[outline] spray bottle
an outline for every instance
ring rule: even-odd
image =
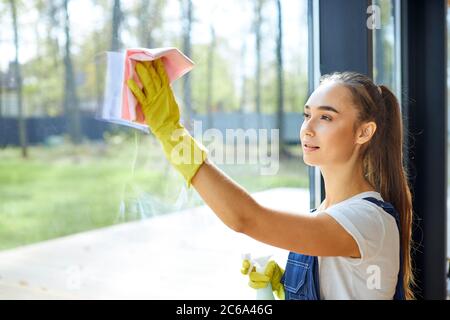
[[[264,274],[267,264],[272,256],[264,256],[252,259],[250,253],[242,254],[242,260],[247,259],[250,263],[249,271],[248,272],[248,276],[254,267],[256,268],[256,272]],[[256,300],[275,300],[273,293],[272,287],[270,281],[265,288],[261,288],[256,290]]]

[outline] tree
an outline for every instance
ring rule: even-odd
[[[0,122],[2,118],[2,110],[3,90],[3,73],[1,69],[0,70]],[[0,12],[4,11],[3,10],[3,3],[0,2]],[[2,33],[1,35],[2,30],[0,28],[0,44],[2,40],[2,37],[1,39]],[[0,19],[2,18],[2,14],[0,13]]]
[[[2,107],[3,97],[3,88],[4,84],[3,80],[4,76],[2,71],[0,68],[0,122],[2,118],[2,113],[3,105]],[[0,34],[0,43],[1,41],[1,33]],[[0,31],[1,32],[1,29]]]
[[[193,7],[192,0],[180,0],[181,10],[182,14],[183,28],[183,42],[182,46],[184,54],[191,58],[192,54],[191,49],[192,44],[191,41],[192,26],[193,20]],[[183,100],[186,110],[185,116],[187,125],[190,126],[190,122],[192,114],[192,99],[191,76],[188,72],[183,78]]]
[[[215,48],[213,56],[213,61],[212,74],[213,80],[210,88],[211,92],[211,101],[210,105],[212,114],[217,110],[221,108],[228,111],[238,110],[238,101],[236,96],[235,83],[235,78],[233,66],[236,62],[229,59],[231,53],[227,51],[228,47],[225,39],[218,37],[216,33]],[[193,54],[192,58],[194,62],[199,62],[191,73],[192,73],[191,79],[193,84],[192,89],[192,104],[196,106],[195,112],[207,115],[207,96],[209,84],[207,80],[208,70],[208,62],[211,43],[197,44],[193,45]],[[220,44],[220,50],[218,49]]]
[[[141,0],[140,4],[136,8],[137,10],[136,15],[138,19],[138,26],[136,32],[138,36],[139,46],[149,48],[157,47],[157,42],[154,36],[154,31],[161,27],[163,21],[162,16],[162,11],[167,1],[161,0]]]
[[[13,25],[14,35],[15,54],[14,73],[15,80],[16,86],[17,99],[18,109],[19,131],[19,137],[21,148],[22,157],[27,158],[28,154],[27,147],[27,137],[26,124],[23,111],[22,96],[22,83],[21,70],[19,62],[19,35],[17,17],[17,9],[15,0],[10,0],[11,13]]]
[[[241,64],[240,62],[241,67],[240,69],[241,75],[240,73],[241,81],[241,88],[239,105],[240,121],[240,127],[243,127],[243,118],[244,110],[247,99],[246,100],[247,94],[247,88],[246,84],[247,80],[245,71],[246,65],[246,54],[247,50],[246,41],[246,37],[243,37],[240,55],[241,53]]]
[[[58,35],[60,31],[61,26],[60,11],[60,4],[58,5],[57,1],[53,0],[47,1],[41,0],[35,3],[39,11],[44,11],[42,14],[47,22],[47,37],[46,42],[47,50],[47,54],[51,55],[53,62],[53,67],[57,68],[60,63],[60,47],[58,39]]]
[[[65,114],[69,116],[69,130],[71,137],[73,143],[77,144],[81,142],[81,126],[79,106],[76,90],[76,86],[71,55],[71,44],[70,23],[68,9],[68,4],[69,0],[64,0],[63,4],[64,14],[65,51],[64,52],[65,81],[64,102],[64,106]]]
[[[285,154],[284,141],[284,126],[283,122],[284,108],[284,86],[283,63],[283,38],[282,17],[282,13],[281,0],[276,0],[277,14],[277,31],[276,44],[277,78],[277,128],[279,128],[279,134],[280,142],[279,149],[281,154]]]
[[[5,76],[3,73],[3,72],[0,68],[0,122],[1,122],[3,114],[3,91],[5,84],[6,86]],[[2,40],[1,35],[1,31],[2,31],[0,28],[0,43]],[[4,4],[0,3],[0,8],[2,9],[1,5],[2,6]],[[0,18],[2,18],[1,15],[0,13]]]
[[[262,15],[263,0],[255,0],[254,5],[255,19],[254,23],[255,41],[256,68],[255,73],[255,104],[257,116],[257,127],[259,128],[261,125],[261,80],[261,43],[262,39],[261,32],[261,28],[263,20]]]
[[[63,107],[64,87],[62,79],[64,79],[64,65],[62,60],[63,54],[59,42],[64,45],[64,40],[61,36],[64,32],[62,23],[63,19],[63,2],[59,0],[53,0],[49,1],[41,0],[36,0],[27,4],[27,11],[33,10],[35,14],[35,19],[32,23],[39,25],[35,29],[35,36],[33,40],[37,49],[36,54],[32,55],[27,61],[22,64],[22,77],[28,80],[23,83],[23,102],[26,107],[27,115],[41,115],[56,116],[64,113]],[[37,32],[42,29],[44,32]]]
[[[123,20],[123,14],[121,8],[121,1],[119,0],[114,0],[113,8],[112,21],[112,29],[111,46],[111,50],[113,51],[117,51],[121,48],[120,31],[120,27]]]
[[[207,92],[206,107],[208,123],[207,124],[208,128],[211,128],[213,125],[212,112],[211,110],[213,95],[214,66],[214,55],[216,44],[216,38],[215,31],[213,25],[210,26],[211,41],[210,45],[208,49],[208,55],[207,78]]]
[[[0,122],[2,118],[3,106],[2,104],[3,100],[3,85],[4,87],[3,76],[4,78],[1,68],[0,71]]]

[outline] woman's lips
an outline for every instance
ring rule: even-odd
[[[320,147],[310,145],[306,144],[303,145],[303,150],[308,153],[311,152],[317,151]]]

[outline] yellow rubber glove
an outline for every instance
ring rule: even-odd
[[[205,147],[194,139],[180,122],[180,111],[174,95],[162,61],[160,59],[152,61],[138,62],[136,65],[136,71],[140,80],[143,85],[143,92],[139,87],[135,81],[131,79],[126,82],[128,86],[142,107],[146,122],[152,132],[160,142],[163,148],[166,157],[170,162],[184,177],[189,188],[192,179],[208,155]]]
[[[280,282],[284,272],[284,271],[275,261],[271,260],[268,263],[263,274],[256,272],[256,268],[254,266],[249,274],[249,270],[251,264],[248,259],[244,259],[242,264],[241,273],[245,275],[249,275],[249,286],[255,289],[266,288],[269,282],[271,283],[272,289],[280,301],[285,299],[284,285]]]

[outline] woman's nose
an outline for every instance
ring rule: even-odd
[[[311,121],[305,121],[303,124],[301,131],[301,135],[307,136],[313,137],[314,135],[314,131],[312,127],[311,126]]]

